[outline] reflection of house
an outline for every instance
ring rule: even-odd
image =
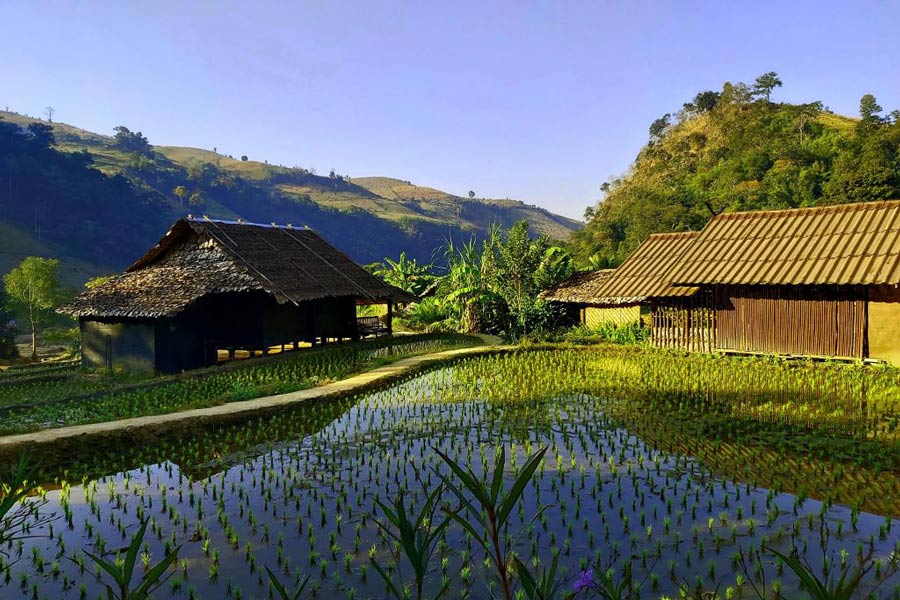
[[[415,301],[415,297],[380,281],[309,229],[184,218],[175,223],[160,243],[118,277],[77,297],[61,310],[79,318],[84,366],[171,373],[216,364],[219,350],[242,349],[265,352],[271,346],[360,337],[356,317],[356,304],[388,303],[388,330],[392,303]]]
[[[714,337],[716,350],[862,359],[869,358],[900,363],[900,201],[878,202],[786,210],[724,214],[714,217],[682,256],[667,278],[676,285],[701,286],[715,301]]]
[[[577,323],[593,328],[605,325],[621,326],[640,323],[640,305],[636,303],[611,303],[598,296],[597,292],[605,281],[613,274],[614,268],[595,271],[576,273],[553,288],[543,291],[540,295],[541,299],[561,305],[568,313],[568,322]]]

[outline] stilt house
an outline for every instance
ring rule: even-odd
[[[81,332],[83,364],[88,367],[173,373],[215,364],[221,352],[239,349],[266,353],[272,346],[322,342],[329,339],[358,339],[361,334],[356,315],[357,304],[388,304],[386,331],[390,332],[391,307],[396,303],[414,302],[417,298],[374,277],[310,229],[188,218],[178,220],[157,245],[119,276],[78,296],[61,310],[78,318]]]

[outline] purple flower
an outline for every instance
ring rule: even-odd
[[[576,593],[580,592],[586,588],[591,587],[594,583],[594,573],[592,569],[587,569],[589,570],[582,571],[576,579],[574,583],[573,588]]]

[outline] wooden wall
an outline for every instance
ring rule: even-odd
[[[716,316],[711,293],[702,291],[693,296],[664,298],[651,300],[651,344],[657,347],[702,352],[711,352],[715,348],[716,338]]]
[[[895,286],[875,286],[870,289],[868,311],[868,340],[869,358],[885,361],[896,366],[900,366],[900,289]]]
[[[153,372],[155,368],[155,334],[153,322],[135,321],[115,322],[85,319],[79,320],[82,349],[82,366],[91,369],[108,369],[116,371],[139,372]]]
[[[866,289],[860,287],[842,286],[717,286],[715,290],[715,303],[716,349],[727,351],[861,359],[866,356]]]

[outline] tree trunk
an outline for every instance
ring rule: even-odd
[[[36,338],[36,328],[32,323],[32,356],[31,354],[32,361],[37,361]]]

